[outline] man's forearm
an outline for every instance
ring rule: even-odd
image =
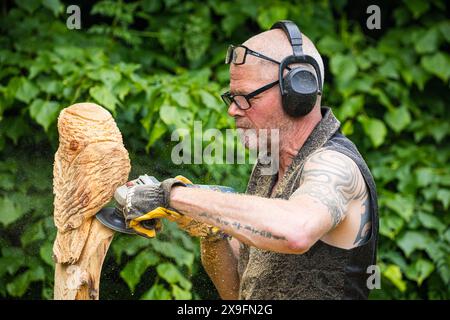
[[[309,236],[302,232],[302,225],[307,221],[302,218],[299,206],[288,201],[280,199],[269,199],[247,195],[227,194],[206,190],[191,188],[176,187],[171,191],[170,206],[180,212],[202,222],[217,226],[240,241],[262,249],[286,253],[301,253],[303,249],[303,236]]]
[[[222,299],[238,299],[239,283],[239,278],[237,270],[237,260],[232,250],[228,240],[221,240],[212,242],[205,240],[201,240],[201,254],[202,264],[218,291]]]

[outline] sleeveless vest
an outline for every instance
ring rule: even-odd
[[[257,195],[262,197],[288,199],[299,186],[303,165],[310,155],[319,149],[333,150],[344,154],[353,160],[360,170],[368,188],[370,203],[371,227],[371,235],[368,241],[357,247],[350,249],[343,249],[329,245],[319,240],[305,254],[286,254],[263,250],[241,243],[238,265],[238,271],[240,278],[239,298],[244,300],[255,299],[367,299],[369,292],[367,285],[367,280],[370,275],[367,271],[368,266],[376,264],[376,253],[378,234],[378,211],[376,187],[372,176],[364,160],[353,143],[340,132],[340,123],[334,116],[330,108],[322,107],[322,118],[305,142],[272,195],[272,189],[278,175],[262,175],[261,170],[263,166],[260,160],[255,164],[247,188],[247,194]]]

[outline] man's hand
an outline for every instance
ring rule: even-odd
[[[132,228],[138,233],[146,237],[153,238],[162,228],[160,219],[165,218],[178,224],[178,226],[192,236],[201,238],[212,241],[225,238],[227,236],[221,232],[219,228],[200,222],[171,209],[169,205],[170,193],[173,187],[192,185],[192,182],[183,176],[178,176],[173,179],[167,179],[160,183],[136,185],[131,181],[119,188],[123,192],[116,192],[115,197],[116,201],[123,209],[123,213],[128,227]]]
[[[128,227],[132,228],[141,235],[151,238],[155,237],[157,231],[161,230],[161,224],[158,218],[167,218],[174,221],[180,218],[180,214],[168,208],[171,189],[175,186],[186,186],[182,181],[175,179],[167,179],[160,183],[156,184],[135,185],[132,181],[126,184],[126,194],[116,192],[115,197],[116,201],[123,209],[123,214]]]

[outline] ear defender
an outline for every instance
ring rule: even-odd
[[[317,100],[317,96],[321,94],[322,89],[320,69],[316,61],[313,57],[303,54],[302,45],[302,37],[299,28],[291,21],[283,20],[274,24],[271,29],[279,28],[283,30],[287,36],[293,49],[293,54],[282,60],[279,67],[279,76],[280,90],[282,98],[282,105],[285,112],[290,116],[295,117],[299,117],[307,115],[313,108]],[[293,68],[284,76],[284,71],[290,64],[308,64],[312,66],[317,74],[317,78],[310,70],[302,66]]]

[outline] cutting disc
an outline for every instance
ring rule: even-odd
[[[118,232],[130,234],[136,234],[134,230],[130,228],[127,228],[125,221],[122,215],[116,208],[112,207],[107,207],[102,209],[96,214],[96,218],[104,225],[109,228]]]

